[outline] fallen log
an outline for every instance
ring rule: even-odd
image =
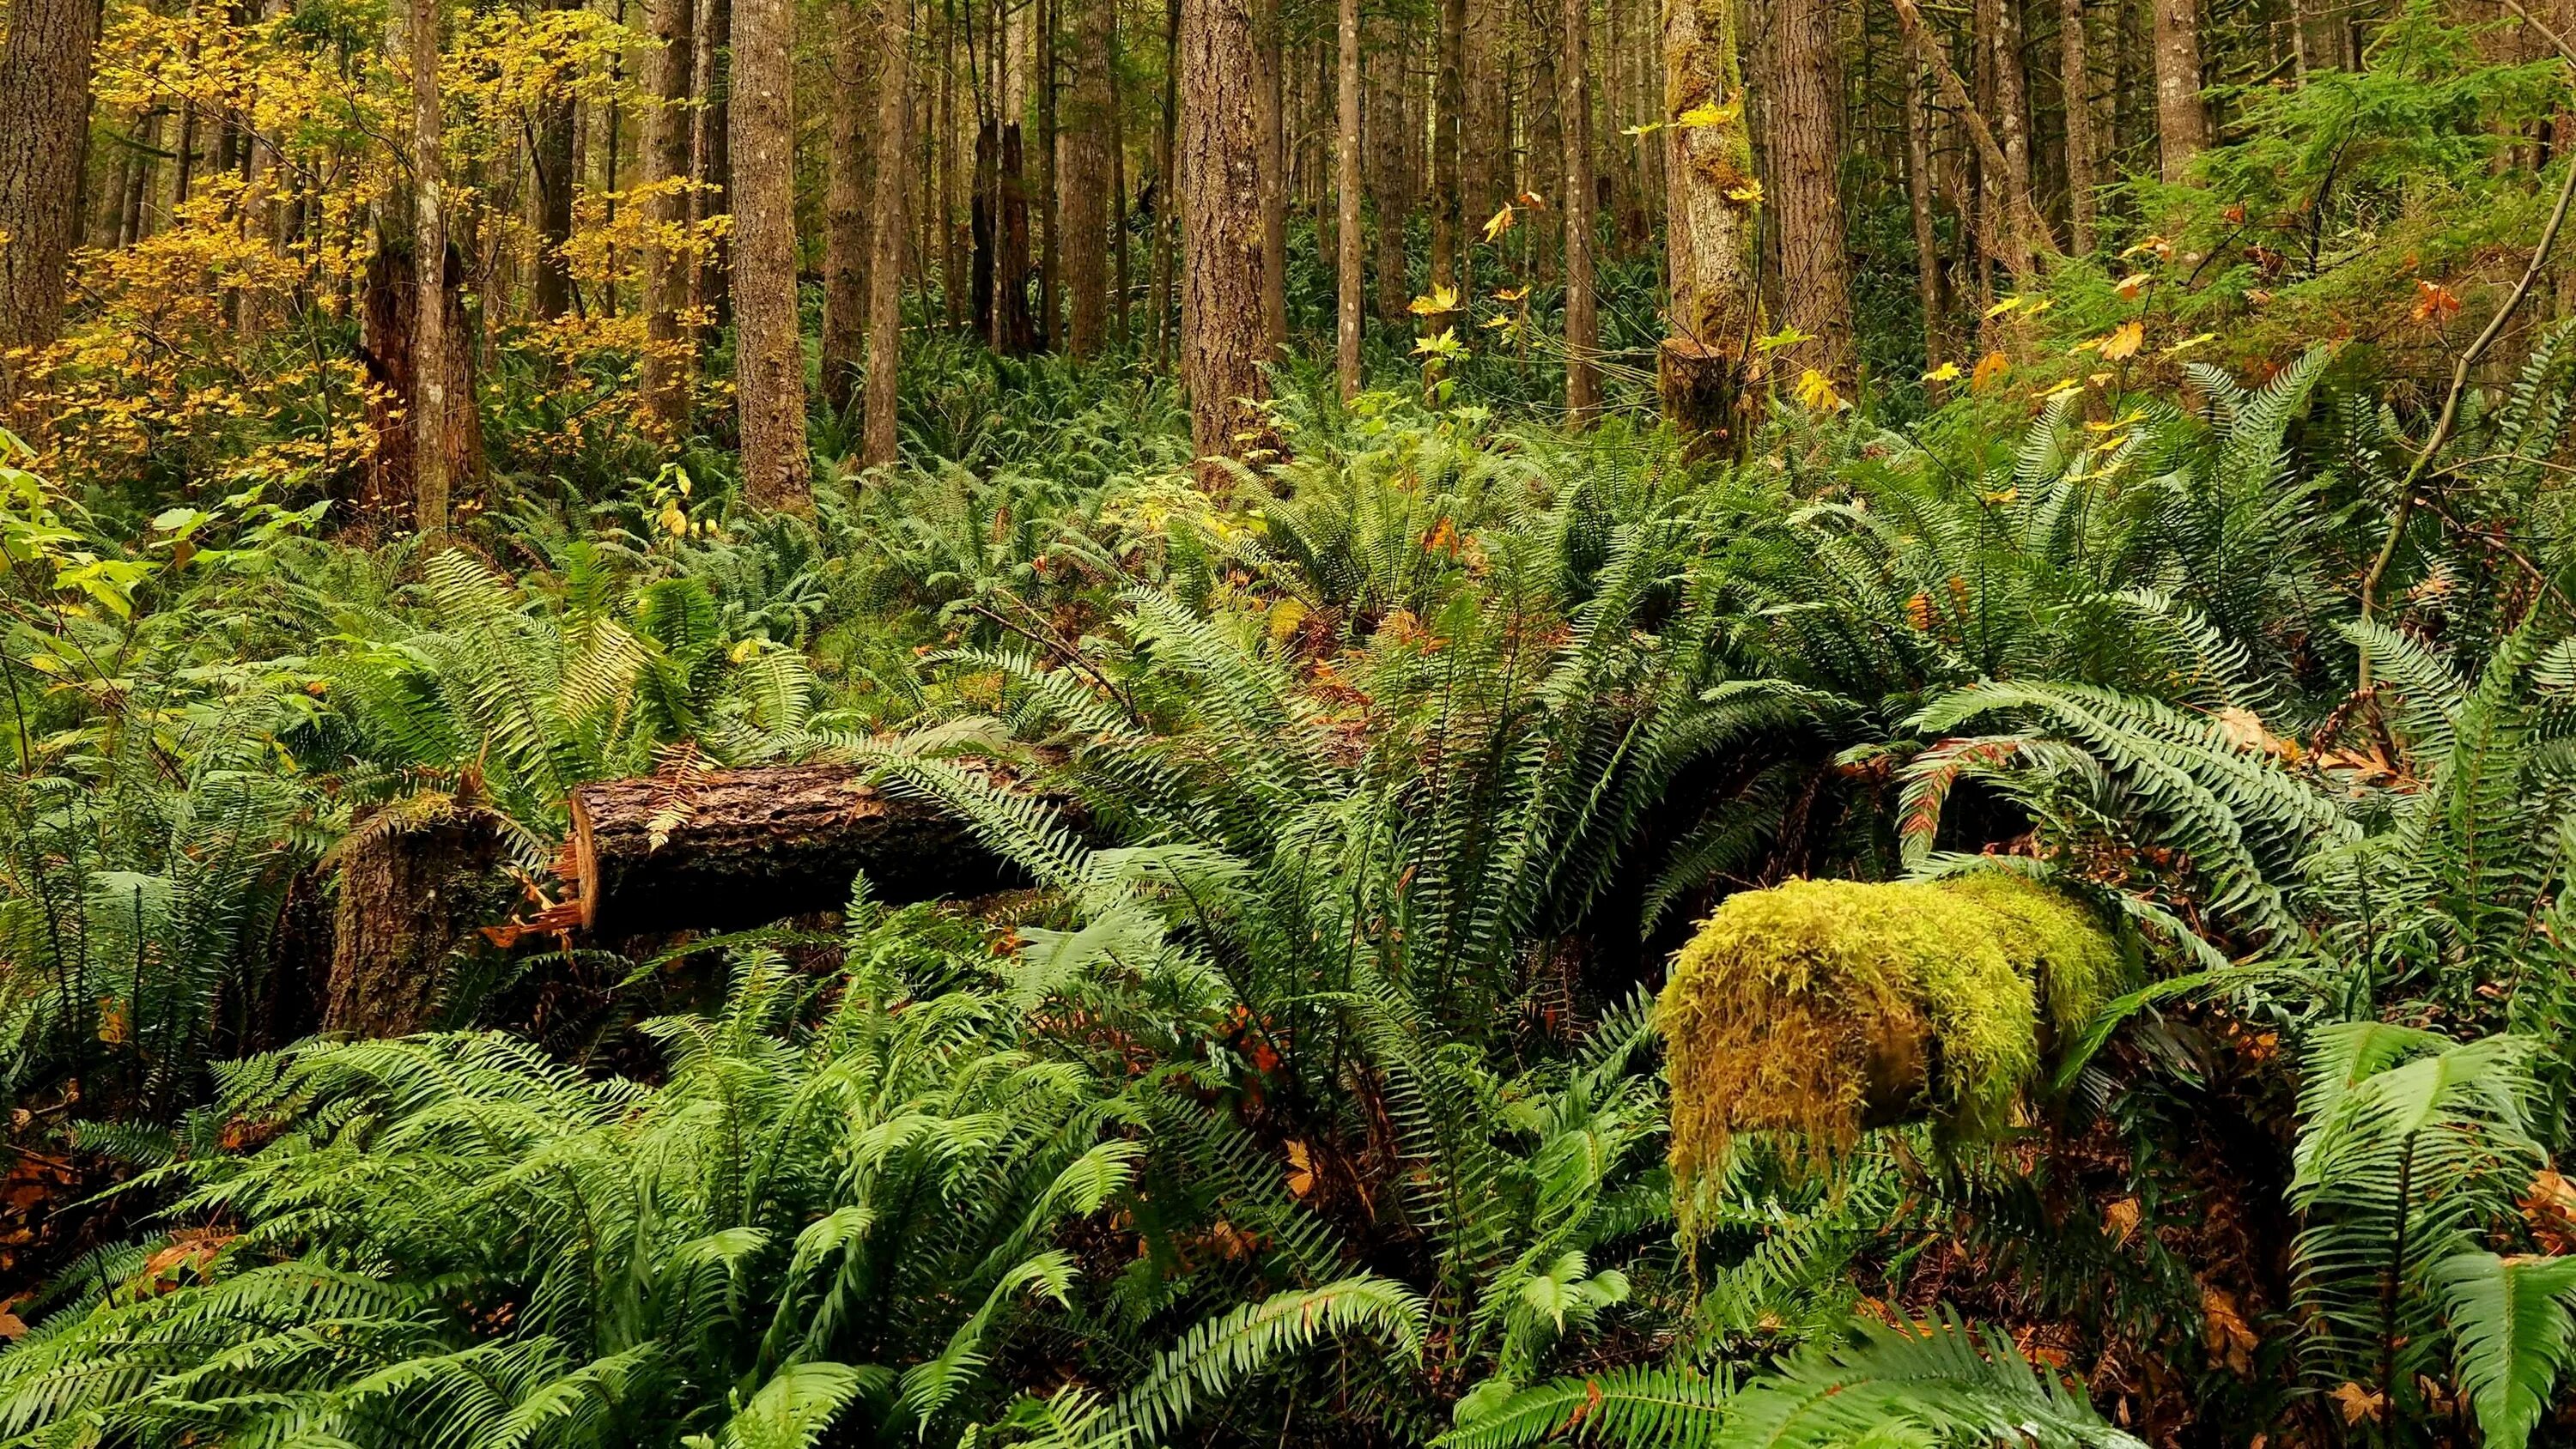
[[[835,763],[698,772],[686,778],[649,777],[581,784],[570,795],[569,877],[583,930],[610,938],[686,929],[727,930],[843,908],[855,877],[864,870],[876,898],[890,903],[971,897],[1029,884],[1028,878],[984,847],[961,820],[941,807],[872,786],[861,769]]]

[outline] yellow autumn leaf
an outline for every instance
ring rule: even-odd
[[[2100,340],[2098,353],[2106,361],[2118,362],[2133,356],[2139,351],[2143,341],[2143,324],[2135,319],[2122,325]]]
[[[1483,226],[1483,239],[1490,244],[1497,240],[1514,225],[1515,209],[1510,203],[1505,203]]]
[[[688,520],[686,514],[674,503],[666,503],[657,520],[666,533],[676,536],[684,536],[688,529]]]
[[[1980,393],[1985,391],[2009,372],[2011,364],[2009,359],[2001,350],[1991,352],[1978,362],[1971,376],[1971,390]]]
[[[1829,412],[1841,410],[1848,405],[1835,389],[1830,378],[1820,370],[1809,368],[1804,370],[1793,389],[1793,394],[1800,403],[1811,411]]]
[[[1724,194],[1729,199],[1745,205],[1757,205],[1763,200],[1763,190],[1758,180],[1748,178],[1728,188]]]
[[[1992,320],[2019,308],[2024,305],[2025,299],[2019,296],[2012,296],[1995,303],[1983,312],[1982,320]]]
[[[2214,340],[2217,335],[2213,332],[2205,332],[2181,340],[2160,349],[2160,356],[2175,356]]]
[[[1955,360],[1941,364],[1922,375],[1922,381],[1929,383],[1937,383],[1955,381],[1963,374]]]
[[[1457,310],[1457,294],[1454,288],[1446,285],[1437,285],[1426,295],[1415,298],[1408,306],[1413,315],[1428,316],[1443,314]]]
[[[1705,102],[1682,113],[1672,124],[1685,129],[1700,129],[1726,125],[1735,120],[1741,113],[1741,98],[1723,105],[1713,101]]]
[[[2115,290],[2120,297],[2127,300],[2135,300],[2154,279],[2148,274],[2138,271],[2123,278],[2115,285]]]

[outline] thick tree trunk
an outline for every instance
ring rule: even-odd
[[[1179,168],[1185,229],[1181,367],[1192,410],[1193,438],[1204,486],[1222,487],[1229,475],[1216,459],[1243,457],[1261,424],[1254,401],[1264,396],[1262,286],[1263,272],[1257,81],[1257,25],[1253,0],[1183,0],[1181,35],[1184,95]]]
[[[50,343],[61,319],[67,263],[78,226],[80,183],[88,150],[91,70],[102,21],[99,0],[11,0],[4,48],[0,48],[0,235],[8,239],[0,248],[0,404],[8,401],[14,385],[6,351]]]
[[[651,0],[649,23],[660,49],[651,66],[651,107],[646,115],[643,164],[646,182],[655,189],[647,213],[656,230],[676,236],[687,228],[693,209],[690,195],[682,188],[692,169],[692,113],[688,108],[696,66],[695,0]],[[656,431],[674,443],[688,432],[692,408],[695,330],[685,324],[697,262],[693,250],[651,243],[645,247],[645,300],[647,336],[643,370],[643,403]]]
[[[1563,41],[1558,66],[1562,87],[1560,110],[1564,176],[1563,215],[1568,422],[1578,428],[1589,424],[1599,409],[1598,324],[1594,274],[1596,188],[1592,152],[1592,114],[1589,71],[1590,0],[1562,0]]]
[[[1391,327],[1403,324],[1411,294],[1407,270],[1406,235],[1411,203],[1406,182],[1406,112],[1402,91],[1404,52],[1402,32],[1395,21],[1381,19],[1374,23],[1375,38],[1365,63],[1368,85],[1367,137],[1369,200],[1375,218],[1374,271],[1375,308],[1381,321]]]
[[[2153,0],[2154,52],[2161,179],[2172,185],[2185,181],[2192,158],[2209,144],[2209,121],[2201,97],[2202,67],[2197,0]]]
[[[571,236],[574,207],[575,94],[568,85],[550,87],[538,108],[532,162],[537,197],[536,246],[532,300],[537,314],[546,320],[561,317],[573,309],[573,291],[569,262],[563,251]],[[580,7],[555,0],[554,9],[576,9]]]
[[[2061,83],[2065,117],[2065,164],[2068,188],[2071,247],[2079,255],[2094,249],[2096,232],[2095,163],[2096,147],[2085,0],[2060,0]]]
[[[876,160],[877,191],[885,211],[877,217],[869,281],[867,381],[863,462],[871,467],[894,462],[898,449],[898,382],[901,346],[901,293],[908,231],[904,212],[910,193],[908,170],[913,133],[910,109],[912,44],[910,0],[881,0],[883,32]]]
[[[830,79],[831,104],[827,130],[825,230],[821,348],[821,392],[834,411],[846,411],[862,386],[864,337],[868,300],[866,276],[872,210],[881,212],[891,200],[886,185],[871,183],[867,133],[872,118],[868,87],[873,73],[901,83],[880,61],[881,51],[873,42],[878,31],[853,12],[833,15]],[[903,0],[879,0],[890,6]]]
[[[1841,383],[1853,381],[1856,351],[1845,219],[1837,183],[1842,160],[1842,88],[1833,30],[1831,0],[1778,0],[1773,9],[1777,71],[1769,138],[1781,261],[1780,290],[1788,325],[1817,338],[1779,360],[1793,366],[1815,366]]]
[[[686,784],[647,777],[580,785],[570,795],[572,881],[583,929],[606,938],[683,929],[738,929],[796,915],[841,909],[862,870],[877,900],[899,902],[975,896],[1024,882],[980,843],[966,825],[941,807],[870,785],[861,771],[844,765],[818,764],[710,773]]]
[[[1109,336],[1107,241],[1109,204],[1113,191],[1112,140],[1116,98],[1110,66],[1115,46],[1115,0],[1073,0],[1077,7],[1070,107],[1064,145],[1064,190],[1062,206],[1064,283],[1069,295],[1068,348],[1078,360],[1099,355]]]
[[[1360,156],[1362,116],[1359,0],[1339,0],[1337,19],[1337,67],[1336,226],[1338,285],[1336,372],[1340,396],[1347,402],[1360,390],[1364,284],[1362,257]]]
[[[461,807],[430,820],[397,826],[363,820],[339,851],[339,883],[322,1026],[327,1034],[363,1038],[401,1036],[436,1025],[451,952],[472,943],[477,928],[505,921],[520,893],[507,874],[498,817]]]
[[[1668,0],[1664,28],[1665,83],[1663,120],[1669,128],[1668,219],[1673,331],[1658,350],[1658,383],[1664,414],[1705,452],[1736,455],[1746,442],[1751,411],[1747,383],[1753,341],[1760,329],[1759,305],[1754,288],[1754,256],[1758,235],[1758,197],[1745,121],[1741,61],[1732,0]],[[1712,118],[1709,124],[1680,124],[1693,111]]]
[[[733,7],[732,161],[734,165],[736,376],[742,437],[742,473],[746,495],[761,507],[808,513],[812,506],[795,257],[792,86],[794,0],[737,0]]]

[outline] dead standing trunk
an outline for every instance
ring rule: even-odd
[[[564,248],[571,236],[574,206],[575,95],[569,84],[549,88],[538,109],[531,161],[537,195],[536,248],[532,302],[538,315],[550,320],[570,312],[573,301],[572,277]],[[555,9],[579,8],[556,0]]]
[[[1276,357],[1287,342],[1286,286],[1287,222],[1285,114],[1285,57],[1280,0],[1256,0],[1257,53],[1256,112],[1260,151],[1261,315],[1266,357]]]
[[[1193,441],[1204,487],[1222,487],[1229,475],[1218,459],[1242,458],[1261,427],[1256,401],[1265,394],[1259,360],[1263,354],[1261,181],[1257,95],[1257,26],[1253,0],[1183,0],[1181,32],[1183,99],[1179,165],[1184,222],[1181,371],[1191,404]]]
[[[0,405],[12,396],[14,368],[6,353],[51,342],[61,318],[68,258],[78,231],[80,185],[88,150],[91,69],[102,22],[99,0],[16,0],[8,7],[5,49],[0,49],[0,238],[0,344]]]
[[[1426,312],[1421,319],[1424,336],[1434,336],[1462,320],[1465,284],[1460,271],[1463,205],[1461,167],[1462,124],[1465,107],[1464,58],[1465,0],[1439,0],[1436,61],[1430,133],[1430,167],[1433,212],[1431,242],[1431,282],[1435,292],[1446,287],[1459,298],[1451,310]]]
[[[747,498],[761,507],[809,513],[812,506],[805,409],[805,382],[797,300],[793,176],[792,78],[793,0],[738,0],[734,7],[731,162],[734,166],[736,377],[742,437],[742,477]]]
[[[1730,456],[1741,452],[1748,431],[1752,345],[1761,325],[1753,281],[1759,195],[1745,120],[1740,49],[1732,0],[1667,0],[1664,29],[1664,122],[1674,139],[1668,149],[1668,240],[1672,292],[1671,331],[1658,350],[1658,388],[1665,416],[1704,451]]]

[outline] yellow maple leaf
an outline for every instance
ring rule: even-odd
[[[1515,217],[1515,207],[1507,202],[1483,225],[1483,239],[1490,244],[1497,240],[1514,225]]]
[[[2123,278],[2115,285],[2115,290],[2120,297],[2127,300],[2135,300],[2154,279],[2148,274],[2138,271]]]
[[[1793,394],[1800,403],[1812,411],[1828,412],[1841,410],[1848,405],[1835,389],[1830,378],[1820,370],[1809,368],[1804,370],[1793,389]]]
[[[2098,353],[2106,361],[2121,361],[2137,354],[2143,342],[2143,323],[2133,320],[2121,325],[2099,341]]]
[[[1971,391],[1982,393],[2010,371],[2010,360],[2002,351],[1998,350],[1989,353],[1977,363],[1971,376]]]
[[[1741,98],[1722,105],[1713,101],[1702,103],[1683,112],[1672,124],[1685,129],[1700,129],[1727,125],[1741,114]]]
[[[2160,356],[2175,356],[2214,340],[2217,335],[2213,332],[2205,332],[2181,340],[2160,349]]]
[[[1995,303],[1983,312],[1981,320],[1993,320],[2024,305],[2025,299],[2019,296],[2012,296]]]
[[[1436,285],[1428,294],[1415,298],[1409,305],[1409,312],[1419,316],[1433,316],[1455,311],[1457,307],[1457,294],[1454,288],[1446,285]]]
[[[1927,383],[1935,383],[1955,381],[1962,375],[1962,371],[1955,361],[1948,361],[1941,364],[1922,375],[1922,380]]]

